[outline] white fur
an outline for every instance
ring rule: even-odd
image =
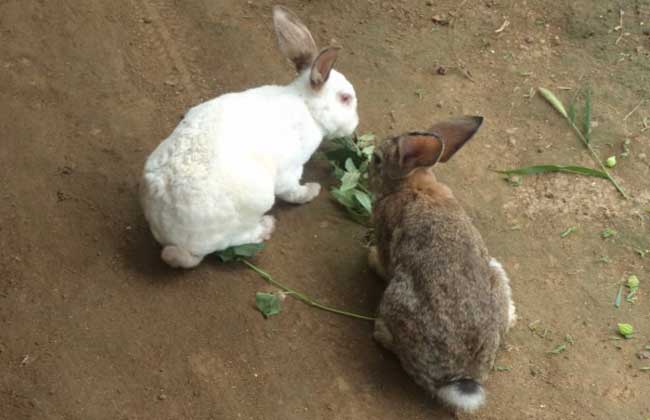
[[[437,390],[437,397],[450,407],[468,412],[474,411],[484,404],[486,399],[484,390],[479,384],[479,392],[471,394],[462,393],[455,382],[442,387]]]
[[[358,123],[356,96],[353,87],[342,74],[332,70],[328,81],[318,90],[311,89],[308,70],[287,86],[264,86],[237,93],[226,94],[192,108],[168,138],[163,141],[147,159],[141,181],[141,204],[155,239],[164,246],[172,245],[179,248],[161,256],[170,264],[184,267],[197,265],[205,255],[236,245],[261,242],[269,237],[272,227],[263,216],[273,206],[276,195],[289,202],[302,203],[314,199],[321,187],[317,184],[300,185],[303,167],[323,139],[352,134]],[[352,95],[352,102],[346,105],[337,100],[339,92]]]
[[[516,322],[517,318],[515,305],[512,299],[512,295],[509,278],[500,262],[494,258],[490,258],[489,266],[497,272],[500,278],[499,280],[503,283],[509,304],[508,319],[508,327],[510,328],[514,326]]]

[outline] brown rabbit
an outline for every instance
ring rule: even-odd
[[[413,132],[386,139],[377,146],[370,168],[370,183],[377,197],[373,215],[378,245],[370,250],[369,263],[388,283],[380,304],[374,332],[375,339],[398,356],[404,368],[416,382],[453,409],[473,411],[485,402],[485,393],[481,384],[491,369],[501,340],[516,318],[508,277],[498,261],[490,257],[481,236],[448,187],[436,180],[431,167],[438,162],[445,162],[471,138],[482,123],[482,117],[465,117],[436,124],[427,132]]]

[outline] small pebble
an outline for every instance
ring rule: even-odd
[[[650,351],[640,351],[637,355],[638,358],[643,360],[646,359],[650,359]]]

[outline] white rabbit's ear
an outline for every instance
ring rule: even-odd
[[[452,119],[434,124],[429,131],[437,135],[444,143],[444,152],[440,158],[440,162],[445,162],[449,159],[477,132],[483,121],[483,117],[477,116],[465,116],[458,118]]]
[[[285,57],[292,61],[298,72],[305,70],[311,65],[315,58],[317,53],[317,48],[314,40],[310,32],[307,28],[295,14],[288,9],[282,6],[273,6],[273,18],[274,26],[278,41],[279,47]]]
[[[338,50],[341,48],[335,47],[328,47],[320,52],[320,53],[312,65],[310,77],[311,87],[317,90],[321,88],[327,81],[337,58]]]

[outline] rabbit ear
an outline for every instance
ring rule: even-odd
[[[465,116],[463,117],[449,120],[435,124],[429,131],[437,135],[444,143],[444,151],[440,159],[441,162],[445,162],[451,158],[478,130],[482,123],[484,117],[476,116]]]
[[[282,6],[274,6],[273,11],[273,18],[274,26],[278,41],[279,47],[285,57],[292,61],[298,72],[305,70],[311,65],[315,58],[317,53],[317,48],[314,40],[310,32],[300,19],[288,9]]]
[[[341,48],[335,47],[330,47],[321,51],[320,53],[314,62],[311,69],[310,80],[312,88],[318,90],[327,82],[331,71],[337,58],[338,50]]]
[[[406,174],[419,167],[426,167],[434,165],[439,159],[440,154],[443,150],[443,146],[441,141],[435,134],[427,133],[414,132],[401,136],[398,140],[398,144],[399,162],[401,170]]]

